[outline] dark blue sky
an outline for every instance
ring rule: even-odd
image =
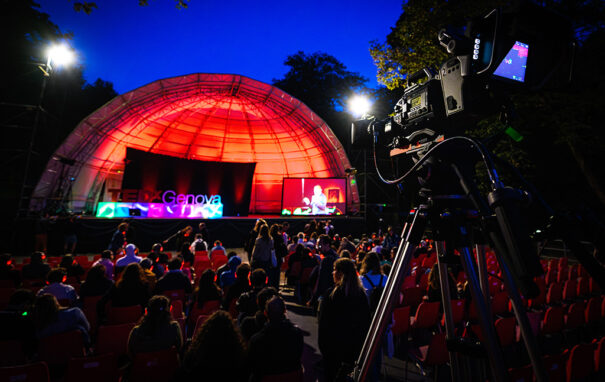
[[[275,0],[248,1],[236,0],[191,0],[188,9],[178,10],[173,0],[149,0],[149,6],[140,7],[137,0],[97,0],[98,8],[90,15],[74,12],[72,0],[39,0],[42,9],[63,32],[74,32],[73,44],[85,69],[85,77],[90,83],[99,78],[112,82],[117,92],[124,93],[159,79],[198,72],[239,74],[269,83],[275,78],[281,78],[288,69],[282,64],[287,56],[301,50],[307,53],[319,51],[333,55],[347,66],[348,70],[358,72],[370,79],[368,86],[377,87],[375,67],[369,53],[369,41],[374,40],[384,41],[401,12],[402,0],[303,1]]]

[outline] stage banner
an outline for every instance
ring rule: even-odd
[[[150,153],[127,147],[124,174],[121,189],[107,189],[105,200],[97,205],[97,217],[116,218],[120,217],[163,218],[218,218],[224,216],[247,216],[249,208],[253,177],[256,163],[246,163],[211,162],[185,159]]]

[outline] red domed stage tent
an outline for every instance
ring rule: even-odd
[[[283,178],[346,178],[345,170],[351,166],[342,146],[326,123],[300,101],[273,86],[239,75],[215,74],[192,74],[157,81],[117,97],[82,121],[54,154],[42,175],[32,197],[31,210],[42,210],[50,200],[63,192],[65,201],[71,210],[94,213],[98,202],[108,201],[108,190],[121,187],[124,175],[126,148],[196,161],[255,163],[249,207],[249,214],[280,214]],[[358,209],[359,199],[355,182],[351,179],[347,184],[347,211]]]

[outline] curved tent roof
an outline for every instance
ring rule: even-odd
[[[183,76],[159,80],[115,98],[83,120],[58,149],[47,165],[33,194],[31,208],[36,211],[44,208],[46,201],[57,194],[57,190],[72,189],[67,199],[73,210],[93,210],[104,189],[120,188],[123,174],[126,147],[153,153],[194,160],[226,162],[255,162],[256,166],[252,186],[250,213],[280,213],[283,177],[345,177],[345,170],[350,164],[342,146],[327,124],[300,101],[275,87],[240,75],[216,74],[192,74]],[[355,182],[347,186],[347,207],[358,206],[359,200]]]

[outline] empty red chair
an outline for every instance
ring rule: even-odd
[[[569,268],[568,275],[568,279],[570,280],[574,280],[578,278],[579,276],[579,266],[578,264],[574,264]]]
[[[182,302],[185,301],[185,291],[182,289],[179,289],[175,290],[167,290],[162,292],[163,295],[167,297],[172,301],[174,301],[178,300]]]
[[[578,344],[571,349],[567,362],[566,375],[567,382],[577,381],[588,378],[590,375],[594,373],[594,359],[593,344]]]
[[[449,362],[449,354],[447,350],[446,343],[446,337],[445,333],[440,333],[433,335],[429,344],[430,345],[419,347],[420,354],[419,361],[424,366],[435,366],[442,365]]]
[[[183,302],[180,300],[173,300],[171,303],[171,314],[174,319],[184,318],[183,317]]]
[[[594,362],[595,366],[595,370],[601,378],[605,376],[605,336],[597,342],[595,350],[595,358]]]
[[[83,298],[83,307],[82,309],[86,317],[90,324],[91,331],[94,331],[98,325],[98,316],[97,305],[100,300],[103,296],[91,296]]]
[[[65,382],[79,382],[83,381],[90,382],[117,382],[119,377],[117,359],[114,354],[105,354],[100,356],[81,358],[72,358],[68,363]]]
[[[457,325],[461,324],[464,318],[464,309],[465,301],[463,300],[451,300],[451,304],[453,324]],[[445,313],[444,313],[441,320],[441,325],[445,327]]]
[[[499,280],[493,277],[490,277],[488,282],[489,286],[489,292],[491,296],[494,296],[499,293],[503,290],[503,283]]]
[[[569,301],[575,299],[577,295],[577,283],[576,279],[570,279],[564,283],[564,285],[562,293],[562,299],[566,301]]]
[[[419,285],[418,283],[419,288],[424,292],[422,293],[426,293],[428,289],[428,283],[429,273],[424,273],[420,276]]]
[[[585,305],[583,301],[582,301],[571,304],[568,308],[568,312],[566,317],[565,326],[568,329],[575,329],[580,327],[584,325],[585,321]]]
[[[10,300],[10,298],[13,294],[15,292],[16,288],[0,288],[0,309],[5,309],[8,304]]]
[[[562,284],[558,282],[556,282],[551,284],[550,285],[546,296],[546,300],[547,304],[551,305],[555,303],[560,302],[562,299]]]
[[[508,312],[510,299],[507,292],[503,291],[495,294],[491,301],[492,314],[496,315],[502,315]]]
[[[590,292],[590,286],[589,279],[585,277],[579,277],[577,283],[577,296],[582,297],[587,297]]]
[[[557,273],[557,282],[562,283],[563,283],[568,280],[569,271],[565,268],[559,268],[558,272]]]
[[[404,289],[402,293],[403,297],[400,305],[406,306],[410,306],[414,311],[422,301],[423,296],[425,291],[424,291],[419,287],[413,287]]]
[[[585,320],[587,324],[595,323],[599,321],[601,317],[601,296],[597,296],[589,299],[586,307],[585,314]]]
[[[98,331],[97,342],[95,349],[95,353],[99,355],[110,353],[112,353],[119,357],[127,354],[128,339],[131,332],[135,325],[134,323],[126,323],[128,324],[101,326]]]
[[[405,306],[403,307],[398,307],[393,310],[393,325],[391,329],[394,336],[398,336],[408,332],[410,327],[410,306]]]
[[[439,310],[440,306],[440,302],[423,302],[419,305],[411,324],[414,329],[426,329],[434,327],[438,322],[440,318]]]
[[[50,380],[48,368],[45,362],[38,362],[26,365],[9,367],[0,367],[0,381],[21,382],[49,382]]]
[[[78,330],[74,330],[67,332],[57,334],[44,338],[39,341],[38,350],[39,359],[50,365],[65,365],[71,357],[81,357],[85,355],[84,343],[82,333]]]
[[[107,321],[108,325],[113,325],[138,322],[142,315],[142,309],[140,305],[135,305],[131,306],[123,307],[108,306]]]
[[[266,375],[262,377],[261,382],[281,382],[285,381],[292,382],[302,382],[304,379],[304,373],[301,365],[301,368],[295,371],[274,375]]]
[[[495,325],[496,332],[500,341],[500,345],[504,347],[505,346],[512,345],[516,340],[516,321],[514,317],[508,317],[506,318],[500,318],[496,320]]]
[[[220,267],[228,262],[228,260],[227,256],[223,253],[214,253],[218,251],[214,251],[212,254],[212,260],[211,258],[212,267],[215,271]]]
[[[528,302],[528,306],[532,308],[542,307],[546,302],[546,297],[547,289],[545,279],[541,277],[537,277],[535,280],[537,287],[538,285],[539,291],[539,295],[534,298],[529,300]]]
[[[545,281],[547,285],[550,285],[556,282],[557,282],[557,271],[556,269],[548,268],[550,269],[546,272]]]
[[[171,349],[155,352],[137,353],[134,358],[129,376],[129,381],[134,382],[162,382],[172,380],[175,372],[178,367],[178,359],[176,350],[172,347]]]
[[[545,314],[543,321],[542,328],[542,334],[549,334],[561,332],[563,328],[564,322],[564,312],[563,308],[559,306],[555,306],[548,309]]]
[[[202,256],[204,257],[196,257],[194,263],[194,267],[196,274],[196,278],[199,278],[203,272],[207,269],[211,269],[212,268],[212,264],[210,260],[207,256]]]
[[[195,251],[194,255],[195,259],[201,258],[204,257],[207,259],[208,259],[208,251]]]
[[[210,316],[208,315],[199,315],[197,318],[194,331],[193,332],[193,338],[198,333],[204,323]]]

